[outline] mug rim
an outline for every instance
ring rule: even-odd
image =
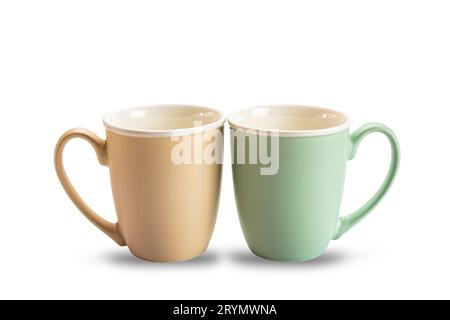
[[[219,128],[224,125],[226,118],[222,112],[216,109],[199,105],[179,104],[157,104],[155,105],[148,105],[131,107],[127,107],[111,111],[107,113],[103,116],[103,123],[106,129],[119,134],[141,137],[167,137],[188,135],[210,131]],[[156,109],[159,108],[186,109],[203,109],[207,111],[216,113],[219,117],[219,119],[210,123],[195,127],[194,126],[185,128],[165,129],[145,129],[131,128],[114,124],[111,123],[111,118],[115,115],[124,112],[136,110]]]
[[[227,120],[231,128],[235,129],[254,130],[258,132],[258,134],[266,134],[271,133],[286,137],[306,137],[327,135],[344,131],[350,127],[351,121],[350,117],[345,113],[331,109],[317,106],[294,104],[273,104],[269,105],[255,106],[238,109],[228,115]],[[281,129],[265,128],[246,125],[247,124],[240,123],[233,118],[244,112],[249,112],[252,110],[261,108],[272,109],[290,108],[297,109],[311,109],[319,111],[337,114],[341,116],[345,121],[337,125],[324,128],[316,129]]]

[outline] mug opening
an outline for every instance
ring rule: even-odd
[[[110,112],[104,116],[103,120],[105,127],[109,130],[123,134],[143,136],[163,136],[184,135],[211,130],[219,127],[223,125],[225,118],[222,113],[214,109],[206,107],[186,105],[156,105],[131,108]]]
[[[329,134],[344,130],[349,127],[350,123],[349,117],[343,113],[333,110],[319,107],[296,105],[274,105],[270,106],[253,107],[239,110],[231,114],[228,118],[231,127],[237,129],[254,130],[266,132],[276,132],[284,136],[309,136]]]

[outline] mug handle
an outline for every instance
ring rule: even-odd
[[[332,240],[337,240],[350,229],[360,222],[364,218],[369,214],[382,199],[390,188],[399,168],[400,156],[400,149],[398,141],[395,135],[391,129],[384,125],[379,123],[368,123],[358,129],[350,135],[350,149],[349,160],[352,160],[355,156],[361,141],[369,134],[377,132],[385,135],[389,140],[391,147],[391,160],[389,170],[383,183],[374,196],[359,209],[352,214],[339,218],[337,230]]]
[[[106,142],[90,131],[82,128],[76,128],[68,131],[62,135],[57,144],[55,149],[54,160],[56,172],[63,187],[69,197],[84,216],[96,226],[114,240],[118,244],[121,246],[127,245],[120,231],[118,223],[111,223],[98,215],[86,204],[75,189],[69,179],[65,171],[63,163],[63,153],[65,145],[73,138],[80,138],[89,142],[96,152],[99,164],[107,166],[108,162],[106,148]]]

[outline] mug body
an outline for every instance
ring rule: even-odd
[[[316,258],[324,252],[336,231],[344,184],[346,163],[349,152],[349,142],[348,119],[345,115],[327,109],[298,106],[272,106],[241,110],[230,116],[232,150],[233,152],[232,166],[235,195],[240,222],[247,243],[252,252],[259,256],[273,260],[304,261]],[[264,153],[270,156],[271,163],[260,160]],[[243,151],[247,161],[238,161],[239,155]],[[249,163],[252,154],[257,154],[258,161]]]
[[[213,109],[185,106],[156,106],[120,111],[106,116],[105,121],[107,136],[107,152],[113,196],[118,217],[118,225],[128,247],[133,254],[144,259],[154,261],[178,261],[194,258],[206,250],[214,228],[219,201],[222,168],[223,138],[223,122],[222,115]]]

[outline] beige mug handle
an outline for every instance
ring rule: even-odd
[[[63,187],[69,197],[86,218],[115,241],[115,242],[121,246],[127,245],[120,231],[118,223],[111,223],[98,215],[86,204],[75,189],[69,179],[65,171],[63,163],[63,153],[65,145],[73,138],[80,138],[89,142],[94,149],[97,155],[100,164],[107,166],[108,162],[106,148],[106,142],[90,131],[82,128],[76,128],[68,131],[62,135],[57,144],[55,150],[54,159],[56,172]]]

